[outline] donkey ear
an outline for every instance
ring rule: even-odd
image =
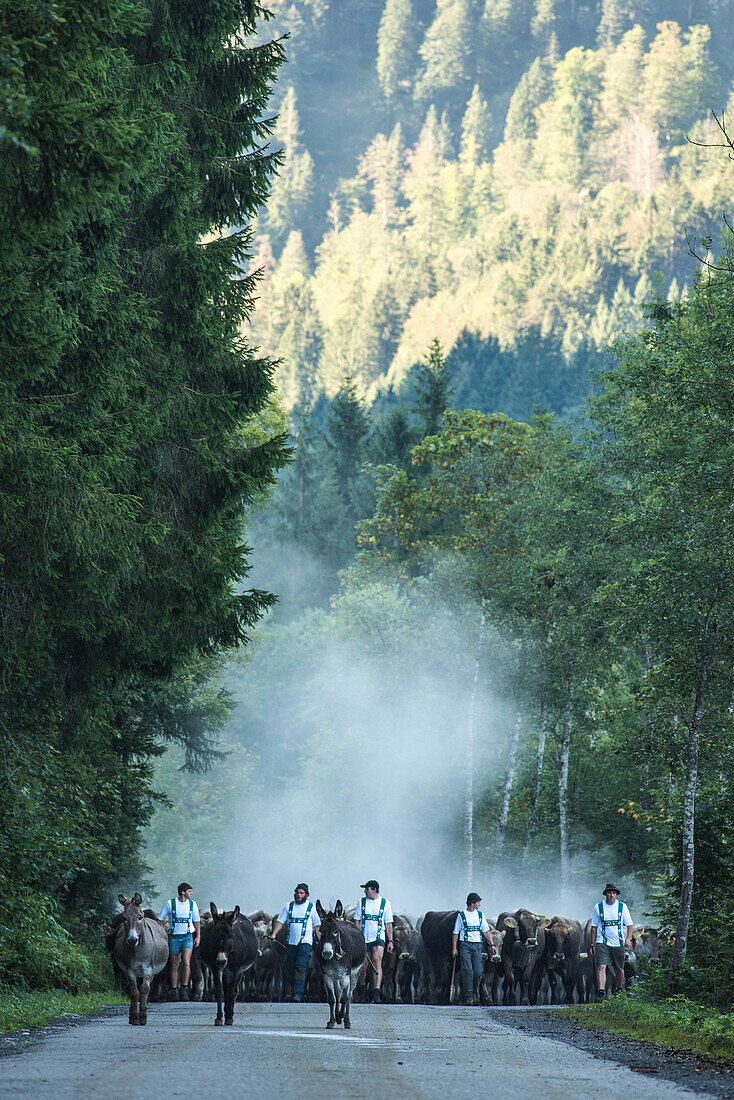
[[[235,924],[240,914],[240,909],[239,905],[236,905],[234,910],[231,915],[230,920],[230,924],[233,925]]]
[[[136,891],[132,899],[133,904],[137,906],[142,906],[142,897],[140,893]]]
[[[337,900],[334,911],[334,915],[337,920],[342,920],[344,912],[342,904],[340,900]]]
[[[321,904],[320,899],[316,899],[316,909],[319,916],[321,920],[326,919],[326,912]]]
[[[210,909],[212,917],[216,920],[219,916],[217,908],[214,902],[210,900]]]
[[[119,892],[118,897],[119,902],[125,909],[129,904],[129,902],[125,895]]]

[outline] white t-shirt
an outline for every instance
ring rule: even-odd
[[[458,935],[462,941],[474,943],[481,943],[482,933],[489,932],[489,925],[485,917],[478,910],[470,911],[466,909],[458,913],[453,930],[453,933]],[[464,926],[461,915],[463,912],[468,928],[468,935],[464,931]]]
[[[309,916],[304,925],[301,921],[292,922],[289,910],[289,903],[283,907],[277,919],[280,924],[288,924],[288,944],[298,944],[302,942],[312,944],[313,928],[320,926],[321,922],[314,904],[307,900],[299,904],[293,902],[292,914],[293,918],[301,918],[305,916],[309,906],[311,907]]]
[[[606,937],[602,928],[598,904],[594,908],[591,918],[591,925],[597,928],[597,943],[605,943],[611,947],[621,947],[624,943],[624,928],[633,924],[629,911],[625,903],[621,903],[622,907],[622,929],[623,935],[621,941],[619,936],[618,915],[619,901],[615,900],[610,907],[603,899],[602,906],[604,920],[608,921],[613,920],[614,924],[606,926]]]
[[[386,939],[385,926],[394,922],[390,903],[386,898],[381,920],[378,916],[383,899],[381,895],[374,899],[363,897],[356,903],[354,919],[358,921],[363,929],[366,943],[371,943],[381,939]],[[364,908],[365,920],[363,925],[361,920],[363,911],[362,906],[364,902]]]
[[[183,901],[177,898],[173,901],[175,905],[175,926],[172,918],[171,899],[167,901],[158,916],[159,921],[169,919],[169,934],[183,935],[194,931],[193,924],[201,919],[196,901],[192,901],[193,912],[190,918],[190,904],[188,898]]]

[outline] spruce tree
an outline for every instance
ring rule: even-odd
[[[135,872],[140,830],[153,810],[147,761],[169,740],[183,740],[192,766],[211,758],[199,724],[183,720],[187,704],[165,687],[220,649],[241,642],[271,597],[242,585],[249,568],[242,527],[245,508],[267,487],[284,456],[283,439],[250,440],[244,429],[272,392],[271,365],[252,354],[240,332],[253,307],[253,280],[244,277],[249,238],[246,224],[265,201],[275,158],[261,149],[270,132],[262,119],[282,51],[279,45],[248,46],[259,8],[230,0],[192,10],[180,0],[149,7],[134,0],[105,0],[80,14],[71,0],[20,7],[12,23],[23,105],[0,116],[7,138],[0,146],[1,266],[4,290],[0,313],[3,400],[0,425],[3,569],[0,611],[4,626],[0,706],[2,721],[16,731],[14,767],[39,805],[79,804],[71,834],[49,832],[49,858],[16,859],[7,869],[31,890],[46,890],[87,910],[111,877]],[[15,825],[34,812],[15,785],[4,792],[13,845],[22,847]]]
[[[414,408],[420,420],[421,430],[424,436],[435,434],[439,429],[442,415],[449,408],[453,389],[447,367],[447,361],[440,342],[438,338],[434,338],[416,371],[416,393],[414,401]]]
[[[386,0],[379,26],[377,40],[377,57],[376,64],[378,77],[383,94],[388,102],[392,102],[401,95],[407,94],[415,75],[417,59],[417,42],[416,21],[411,0]]]
[[[339,390],[332,402],[328,418],[328,432],[334,452],[338,485],[344,499],[348,500],[362,460],[364,443],[369,433],[369,419],[363,401],[358,394],[355,380],[352,375],[345,375]]]

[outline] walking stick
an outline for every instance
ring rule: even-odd
[[[454,988],[455,974],[457,955],[453,955],[453,959],[451,977],[449,996],[449,1005],[453,1005]]]

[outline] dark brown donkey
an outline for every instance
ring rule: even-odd
[[[152,978],[165,967],[168,959],[168,938],[164,926],[154,918],[146,917],[143,913],[141,896],[137,891],[130,901],[121,893],[117,896],[124,910],[122,923],[118,929],[114,945],[114,959],[127,978],[130,997],[129,1024],[146,1025],[148,1000]]]
[[[210,905],[212,921],[203,928],[201,947],[201,959],[210,969],[213,974],[217,1007],[216,1025],[232,1025],[235,999],[239,990],[242,977],[253,965],[257,957],[258,948],[256,935],[251,921],[241,913],[238,905],[232,912],[220,912],[212,901]],[[221,1009],[224,1000],[224,1021]]]

